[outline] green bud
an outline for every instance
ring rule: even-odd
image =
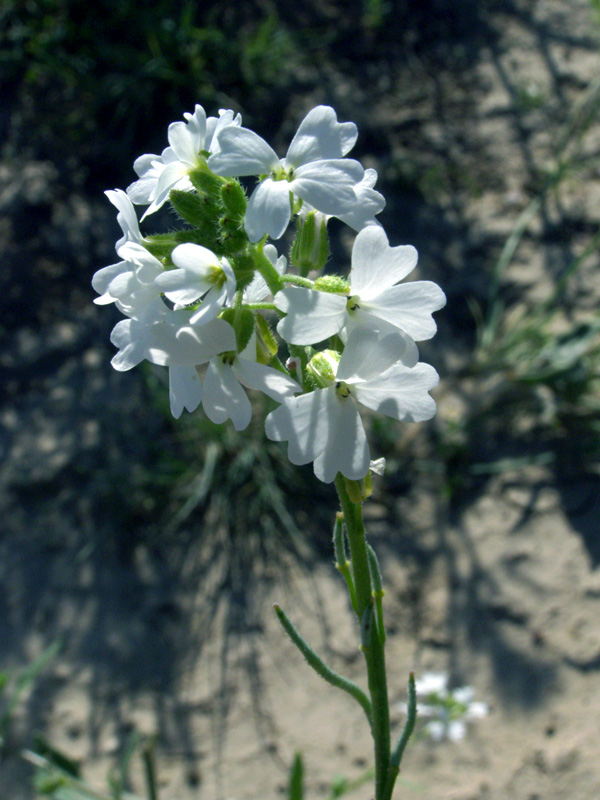
[[[205,196],[217,204],[221,199],[221,188],[225,179],[211,172],[208,168],[204,169],[199,168],[193,170],[189,173],[189,177],[193,185],[201,196]]]
[[[333,293],[342,293],[347,294],[349,291],[349,285],[347,281],[341,277],[336,275],[326,275],[317,279],[314,284],[314,288],[318,290]]]
[[[325,350],[315,354],[310,360],[307,366],[307,372],[314,380],[319,388],[326,388],[334,382],[340,358],[340,354],[332,350]]]
[[[221,312],[220,317],[230,324],[234,329],[236,336],[236,344],[238,353],[242,352],[248,344],[254,330],[254,315],[248,308],[226,308]]]
[[[196,192],[176,190],[172,189],[169,195],[170,202],[177,214],[184,220],[194,227],[202,226],[209,220],[212,215],[211,204],[201,197]]]
[[[243,223],[231,217],[223,216],[218,221],[220,232],[220,239],[226,253],[233,255],[243,248],[244,248],[248,241],[247,235],[243,227]]]
[[[256,314],[255,319],[256,328],[258,333],[257,342],[257,359],[260,363],[269,364],[273,357],[277,355],[279,349],[278,344],[265,318],[260,314]]]
[[[227,214],[237,220],[242,221],[246,213],[247,201],[245,192],[239,181],[233,179],[229,179],[221,187],[220,194],[223,207]]]
[[[301,275],[305,277],[312,270],[321,270],[327,262],[329,255],[329,242],[326,219],[324,215],[318,212],[310,212],[303,218],[299,216],[297,234],[292,246],[290,257],[292,264],[300,269]]]

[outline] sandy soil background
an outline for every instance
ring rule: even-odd
[[[0,772],[0,795],[11,800],[32,799],[29,768],[19,754],[35,730],[43,730],[55,746],[82,762],[85,774],[100,788],[132,730],[156,736],[161,797],[252,800],[281,796],[294,752],[305,757],[308,797],[327,797],[333,775],[360,776],[372,761],[361,710],[314,676],[277,626],[270,605],[276,600],[334,667],[362,683],[362,663],[343,587],[326,551],[335,498],[319,493],[325,512],[309,525],[318,545],[250,567],[226,551],[226,537],[190,516],[172,528],[168,541],[151,524],[163,504],[184,502],[166,498],[160,449],[171,447],[179,434],[165,416],[147,375],[114,373],[109,366],[111,313],[93,306],[89,278],[98,267],[110,263],[116,234],[112,210],[101,196],[90,196],[78,165],[37,157],[33,149],[10,150],[10,135],[0,165],[0,229],[2,330],[0,424],[0,668],[11,672],[29,663],[51,642],[62,641],[60,653],[19,707]],[[481,430],[473,445],[472,462],[522,453],[529,464],[480,478],[448,497],[448,475],[421,470],[380,483],[364,513],[385,577],[390,692],[398,728],[408,672],[447,671],[455,685],[470,684],[491,709],[462,742],[434,744],[422,736],[408,749],[395,797],[467,800],[584,800],[600,796],[600,624],[600,477],[565,441],[554,453],[559,462],[543,463],[544,444],[508,415]],[[556,117],[579,100],[600,72],[599,36],[584,0],[491,4],[480,20],[460,19],[465,46],[404,55],[401,70],[387,52],[353,73],[345,65],[315,63],[303,78],[313,88],[290,104],[279,136],[283,142],[308,107],[326,101],[359,126],[362,157],[378,170],[388,205],[381,219],[392,241],[418,245],[421,277],[438,281],[448,294],[448,308],[438,315],[440,332],[423,354],[442,373],[434,435],[494,390],[488,381],[463,378],[474,329],[466,298],[485,299],[489,269],[551,159]],[[545,298],[558,271],[599,229],[600,176],[568,185],[531,226],[505,279],[513,297]],[[598,306],[600,287],[597,258],[588,261],[578,276],[574,315]],[[418,453],[431,454],[431,435],[421,428],[405,436]],[[290,509],[300,528],[311,521],[310,499]],[[584,147],[598,153],[600,134],[592,131]],[[368,782],[349,795],[361,800],[372,797]],[[224,595],[221,576],[242,570]],[[333,254],[345,259],[350,241],[341,238]]]

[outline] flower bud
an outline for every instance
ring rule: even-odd
[[[325,350],[315,354],[310,360],[307,366],[307,371],[310,376],[320,388],[326,388],[334,382],[339,362],[341,357],[338,352],[331,350]]]
[[[290,257],[291,262],[299,268],[302,276],[306,276],[312,270],[322,270],[327,262],[329,254],[329,242],[325,215],[319,212],[311,211],[304,216],[298,216],[298,231],[291,250]]]

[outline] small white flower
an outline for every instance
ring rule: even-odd
[[[405,354],[403,360],[408,365],[416,363],[419,354],[414,342],[430,339],[437,329],[431,313],[445,306],[445,295],[436,283],[428,281],[417,281],[396,285],[414,270],[417,262],[417,250],[411,246],[390,247],[386,234],[380,226],[370,225],[359,232],[353,246],[348,295],[317,291],[301,287],[291,287],[278,292],[274,299],[275,305],[287,315],[278,323],[277,330],[286,341],[292,344],[313,344],[335,334],[348,335],[354,328],[363,327],[386,332],[394,328],[405,338]]]
[[[266,234],[276,240],[284,234],[290,220],[294,198],[300,198],[316,210],[332,216],[351,214],[356,207],[357,197],[354,189],[364,178],[364,169],[357,161],[344,158],[356,141],[357,129],[353,123],[339,123],[334,110],[327,106],[318,106],[309,112],[301,123],[283,159],[256,133],[246,128],[227,128],[219,133],[220,152],[209,157],[208,165],[215,173],[227,176],[260,176],[260,182],[250,197],[245,218],[245,229],[251,241],[256,242]]]
[[[204,379],[202,401],[203,409],[211,421],[219,424],[231,419],[237,431],[247,428],[251,418],[251,404],[242,386],[260,391],[280,403],[294,394],[301,391],[299,384],[294,380],[280,371],[245,357],[241,354],[232,357],[232,354],[218,355],[211,360]],[[255,345],[253,340],[245,351],[246,355]]]
[[[235,349],[235,334],[232,327],[223,320],[215,319],[199,328],[189,325],[189,311],[169,311],[161,300],[147,307],[139,317],[122,320],[112,330],[111,341],[119,350],[110,363],[119,371],[127,371],[144,360],[163,366],[195,366],[207,362],[217,353]]]
[[[268,415],[265,424],[267,436],[274,441],[288,441],[288,457],[293,464],[305,464],[313,461],[315,476],[327,483],[332,482],[339,471],[348,478],[357,480],[365,477],[370,467],[370,453],[365,431],[354,401],[399,420],[419,421],[431,418],[435,412],[435,403],[428,393],[438,382],[437,372],[429,365],[419,364],[412,368],[396,363],[404,350],[404,340],[394,332],[382,337],[375,331],[358,328],[349,338],[334,376],[327,387],[296,397],[286,399],[280,407]],[[334,360],[330,359],[330,368],[334,369]]]
[[[167,298],[178,306],[190,305],[202,299],[201,306],[190,316],[190,325],[203,324],[215,318],[226,303],[231,303],[235,294],[236,280],[231,266],[225,257],[219,258],[210,250],[194,243],[185,243],[174,248],[171,258],[178,269],[163,271],[155,278],[154,283]]]
[[[159,209],[166,201],[172,189],[189,190],[193,188],[188,176],[191,171],[204,164],[209,153],[218,151],[218,133],[229,126],[240,127],[242,118],[230,110],[219,110],[219,117],[207,117],[202,105],[196,105],[193,113],[186,112],[184,116],[186,121],[172,123],[168,130],[169,147],[165,148],[160,156],[153,154],[147,154],[140,157],[134,162],[134,169],[140,178],[128,187],[127,194],[135,204],[150,204],[143,218]]]

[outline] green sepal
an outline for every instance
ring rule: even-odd
[[[248,308],[226,308],[221,312],[220,317],[230,324],[235,331],[237,352],[241,353],[247,346],[254,330],[254,315]]]
[[[243,221],[246,212],[247,204],[247,198],[244,190],[239,181],[233,179],[229,179],[221,187],[220,192],[221,202],[226,213],[238,222]]]
[[[234,255],[247,245],[248,239],[242,222],[230,216],[221,216],[218,221],[221,242],[226,254]]]
[[[348,282],[340,276],[334,275],[326,275],[317,279],[314,284],[314,288],[321,291],[333,293],[341,293],[348,294],[350,290]]]
[[[217,256],[221,256],[225,255],[218,229],[212,220],[207,220],[204,225],[191,229],[183,229],[175,233],[177,244],[186,243],[192,243],[200,245],[214,252]]]
[[[174,209],[179,216],[193,227],[197,227],[204,226],[214,214],[212,204],[195,192],[189,191],[185,191],[173,189],[169,195],[169,200]]]
[[[279,347],[271,329],[264,317],[260,314],[256,314],[254,318],[258,334],[257,339],[257,359],[260,363],[269,364],[273,358],[277,355]]]
[[[208,168],[204,169],[198,168],[189,173],[190,180],[200,195],[205,196],[215,203],[220,205],[221,195],[221,188],[225,179],[211,172]]]
[[[230,256],[229,259],[236,278],[236,285],[238,290],[243,289],[251,282],[254,277],[255,273],[254,261],[249,255],[245,254]]]
[[[160,261],[172,264],[171,257],[172,250],[180,243],[177,237],[178,233],[171,233],[157,234],[146,237],[143,241],[143,245],[148,252]]]
[[[329,240],[326,221],[324,216],[315,212],[309,212],[306,217],[298,219],[298,230],[291,249],[290,258],[292,264],[299,268],[301,275],[306,277],[311,270],[322,270],[326,264],[329,257]]]

